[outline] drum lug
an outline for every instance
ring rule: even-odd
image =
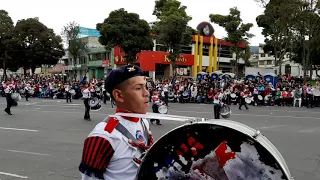
[[[256,139],[260,134],[261,136],[261,133],[258,129],[253,136],[252,134],[252,137]]]

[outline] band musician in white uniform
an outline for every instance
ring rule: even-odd
[[[219,97],[220,93],[219,91],[214,97],[213,101],[214,107],[214,119],[220,119],[220,110],[221,104],[220,106],[220,101]]]
[[[8,82],[7,82],[5,86],[4,85],[4,90],[6,97],[7,106],[4,111],[9,115],[12,115],[11,111],[11,107],[13,106],[14,101],[11,97],[11,95],[13,92],[13,85]]]
[[[88,121],[92,120],[90,118],[90,108],[89,104],[91,96],[90,88],[88,87],[88,83],[85,83],[83,88],[82,91],[82,95],[85,107],[85,112],[84,119],[86,120],[90,120]]]
[[[141,118],[135,118],[122,116],[117,118],[108,118],[98,124],[85,140],[84,145],[81,164],[80,163],[79,169],[81,173],[82,180],[96,180],[100,179],[109,180],[132,180],[136,179],[137,171],[141,162],[142,154],[145,150],[149,149],[153,143],[153,139],[149,127],[148,120]],[[149,93],[146,87],[146,81],[142,70],[138,66],[127,65],[111,71],[106,80],[105,86],[107,91],[111,96],[117,106],[116,113],[120,112],[125,113],[135,113],[144,114],[147,112],[149,105]]]

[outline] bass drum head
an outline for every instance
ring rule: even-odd
[[[229,106],[225,104],[223,104],[220,108],[220,115],[224,118],[229,118],[231,114],[231,110]]]
[[[188,92],[186,91],[185,91],[181,94],[185,97],[187,97],[188,96]]]
[[[167,106],[163,105],[160,105],[158,108],[158,112],[161,114],[167,114],[168,110]]]
[[[260,95],[258,95],[258,99],[261,100],[263,100],[263,97]]]
[[[194,123],[181,126],[167,133],[156,142],[147,153],[141,163],[137,176],[138,180],[176,179],[195,180],[202,180],[206,179],[217,180],[247,180],[252,179],[289,180],[291,176],[287,166],[281,155],[273,145],[262,135],[253,138],[256,131],[251,128],[239,123],[231,121],[220,121],[202,122]]]
[[[12,92],[11,97],[14,101],[17,101],[21,100],[21,97],[19,93],[13,93]]]
[[[70,94],[75,95],[76,94],[74,89],[72,89],[68,92],[70,92]]]
[[[100,100],[99,99],[95,97],[96,98],[92,98],[89,102],[89,106],[91,107],[94,107],[98,105]]]
[[[97,106],[91,107],[91,110],[100,110],[101,109],[101,105],[99,104],[95,105]]]
[[[251,99],[247,98],[245,98],[245,102],[248,104],[251,104]]]

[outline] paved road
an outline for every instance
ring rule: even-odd
[[[64,100],[33,99],[29,103],[23,100],[19,102],[19,106],[12,109],[13,116],[8,116],[1,110],[5,108],[5,99],[0,97],[0,180],[26,179],[37,180],[60,180],[79,179],[79,173],[77,169],[79,164],[82,151],[83,141],[96,124],[102,120],[108,114],[112,114],[115,110],[105,105],[100,111],[90,113],[93,121],[89,122],[83,120],[84,108],[81,101],[75,101],[71,104],[66,104]],[[304,179],[309,180],[313,180],[320,179],[320,142],[320,108],[311,109],[299,108],[273,107],[253,107],[248,111],[244,110],[240,111],[233,105],[233,113],[231,119],[245,124],[254,128],[261,130],[278,149],[282,154],[296,180]],[[208,105],[182,104],[170,104],[170,114],[187,116],[212,117],[212,106]],[[181,123],[169,121],[165,121],[162,126],[153,125],[151,128],[156,139],[175,127],[181,125]]]

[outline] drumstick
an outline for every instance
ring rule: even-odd
[[[200,121],[201,118],[201,121],[205,121],[205,119],[204,118],[190,117],[181,116],[173,115],[168,115],[153,113],[142,114],[130,113],[117,113],[114,115],[110,115],[110,117],[116,117],[120,116],[131,117],[143,118],[150,119],[157,119],[173,121],[185,122],[186,121]]]

